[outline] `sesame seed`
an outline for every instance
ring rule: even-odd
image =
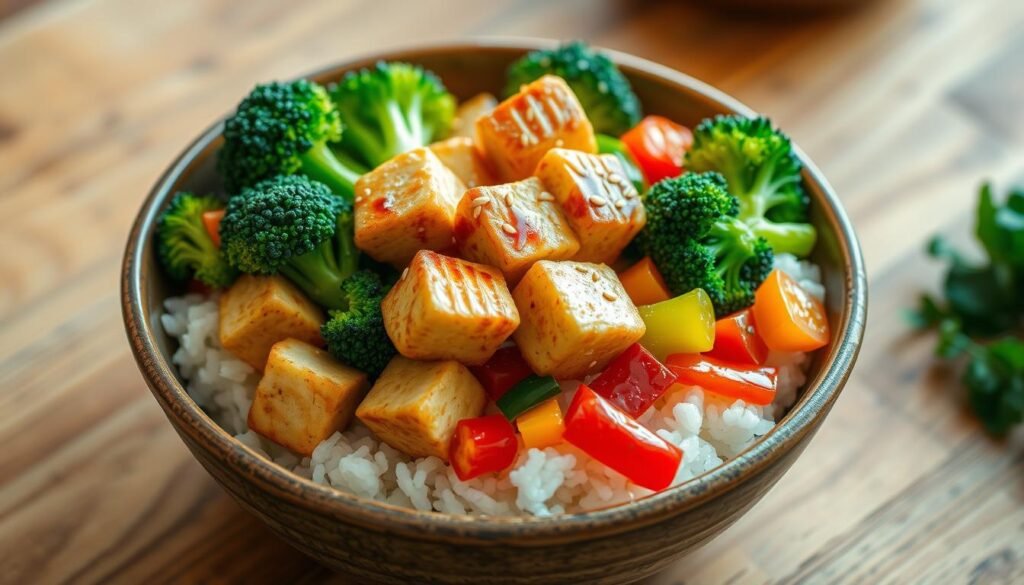
[[[479,196],[474,198],[472,202],[472,206],[477,207],[489,204],[492,200],[487,196]]]
[[[406,277],[409,271],[409,269],[407,266],[403,271],[401,276],[401,280],[404,280]]]
[[[596,207],[599,207],[603,206],[607,203],[605,199],[599,196],[590,196],[588,199],[590,203]]]
[[[600,276],[597,272],[593,272],[591,275],[593,281],[596,282],[600,280]]]
[[[474,219],[478,219],[480,215],[483,210],[483,206],[477,206],[473,208],[473,215]]]
[[[589,271],[583,266],[579,265],[575,265],[574,267],[576,271],[580,272],[581,273],[585,274]]]
[[[626,202],[624,199],[620,199],[615,202],[615,207],[619,209],[621,209],[625,206]]]
[[[502,224],[502,228],[504,232],[510,235],[514,235],[517,233],[517,229],[509,223],[506,222]]]
[[[369,187],[365,187],[363,191],[364,195],[368,196],[371,195],[372,191]]]
[[[615,184],[619,184],[623,180],[621,176],[613,172],[608,175],[608,179],[611,183]]]
[[[597,362],[595,359],[594,361],[590,362],[588,368],[592,368],[596,366]]]
[[[635,190],[633,189],[626,189],[628,190],[624,190],[623,195],[627,199],[635,197],[637,194]]]
[[[613,293],[606,291],[604,292],[603,293],[603,297],[607,300],[611,302],[614,302],[619,297]]]
[[[544,191],[539,194],[538,199],[540,201],[554,201],[554,197],[551,193]]]
[[[562,147],[564,144],[564,140],[560,138],[558,139],[556,139],[555,144],[556,147]]]
[[[513,196],[511,192],[505,194],[504,199],[505,203],[509,206],[512,206],[513,202]]]

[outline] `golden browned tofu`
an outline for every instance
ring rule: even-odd
[[[398,155],[360,178],[355,184],[355,240],[358,247],[376,260],[403,267],[420,249],[446,249],[452,246],[455,209],[466,187],[449,168],[445,166],[431,150],[423,147]]]
[[[577,379],[604,368],[607,363],[644,335],[645,325],[614,272],[605,265],[575,262],[538,261],[526,274],[512,293],[521,315],[521,324],[514,334],[514,338],[525,359],[536,373],[563,379]]]
[[[492,111],[498,103],[495,97],[489,93],[481,93],[461,103],[456,110],[456,114],[451,133],[452,136],[473,137],[475,124],[478,119]]]
[[[248,417],[248,427],[274,442],[302,455],[309,456],[317,445],[336,431],[344,430],[348,425],[359,402],[367,392],[369,385],[365,374],[336,361],[325,351],[293,338],[275,344],[270,353],[264,374],[257,387]]]
[[[479,152],[474,145],[471,138],[463,137],[454,137],[430,145],[430,149],[462,182],[466,187],[471,188],[483,185],[491,185],[495,183],[493,176]]]
[[[476,124],[476,142],[502,181],[520,180],[530,176],[545,153],[553,147],[559,147],[592,153],[597,151],[593,129],[574,93],[561,78],[547,75],[523,87],[520,92],[501,103],[489,114],[479,119]]]
[[[471,189],[466,192],[457,210],[456,237],[461,255],[467,259],[498,267],[504,274],[507,282],[515,284],[534,262],[543,259],[559,260],[573,257],[580,245],[551,193],[545,192],[539,180],[533,177],[519,182]]]
[[[486,395],[481,385],[466,367],[455,361],[420,362],[397,356],[390,362],[356,411],[356,416],[382,440],[391,446],[413,457],[435,456],[447,461],[450,441],[458,420],[480,416],[486,403]]]
[[[511,334],[519,324],[519,315],[503,276],[498,269],[424,250],[417,254],[401,278],[388,293],[382,303],[384,325],[397,350],[406,357],[425,360],[453,359],[465,364],[475,365],[484,363]]]
[[[620,160],[611,154],[596,155],[558,148],[546,152],[535,173],[560,204],[580,243],[580,248],[574,259],[585,262],[612,263],[626,246],[646,224],[646,216],[644,206],[634,186],[628,179]]]
[[[219,336],[222,346],[237,357],[258,370],[263,370],[272,346],[283,339],[293,338],[315,345],[323,345],[320,329],[324,322],[324,313],[296,287],[291,282],[280,276],[265,276],[243,275],[221,295],[219,303]]]

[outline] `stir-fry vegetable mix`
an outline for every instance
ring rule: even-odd
[[[434,73],[407,63],[384,63],[349,74],[328,89],[308,80],[258,85],[227,120],[218,164],[229,198],[178,193],[159,221],[157,252],[168,276],[221,290],[221,345],[264,372],[249,419],[249,428],[303,455],[356,415],[383,441],[412,456],[434,455],[446,460],[461,480],[508,469],[522,448],[541,449],[567,442],[640,486],[657,490],[673,484],[683,452],[637,421],[677,384],[700,386],[707,394],[758,405],[773,403],[778,373],[765,363],[769,351],[811,351],[829,343],[825,307],[774,266],[775,252],[807,255],[815,244],[797,159],[788,139],[763,118],[720,117],[699,123],[695,131],[662,116],[641,117],[640,103],[625,77],[607,57],[579,42],[527,55],[509,68],[504,103],[482,94],[459,105]],[[982,300],[1004,306],[1021,298],[1021,259],[998,251],[1019,240],[1008,214],[1021,213],[1020,195],[1000,211],[983,198],[983,240],[993,256],[991,267],[973,268],[951,253],[950,308],[925,300],[925,318],[951,332],[963,315],[992,317],[988,330],[1005,326]],[[968,352],[980,410],[999,411],[991,382],[1021,374],[1023,360],[1009,341],[983,348],[957,333],[948,333],[947,353]],[[562,382],[578,388],[565,412]],[[617,274],[607,266],[629,258],[637,260]],[[483,416],[487,402],[500,414]],[[1001,424],[1014,417],[992,414]]]
[[[921,328],[935,328],[940,332],[936,354],[949,360],[965,355],[967,361],[962,378],[971,407],[990,433],[1001,436],[1024,420],[1024,266],[1024,191],[1012,191],[1002,204],[993,195],[990,185],[986,184],[981,187],[976,214],[975,234],[986,256],[983,262],[971,262],[938,237],[928,245],[928,253],[949,263],[943,284],[943,300],[923,294],[918,309],[910,314],[912,323]]]

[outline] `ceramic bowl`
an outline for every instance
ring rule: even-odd
[[[867,290],[863,262],[854,232],[835,193],[813,163],[802,152],[805,184],[811,198],[812,216],[821,238],[812,258],[822,267],[833,334],[830,346],[818,352],[810,367],[807,386],[793,408],[772,431],[740,455],[699,478],[631,504],[583,514],[549,518],[479,518],[418,512],[370,501],[311,482],[265,460],[217,426],[187,394],[170,360],[175,345],[158,324],[164,298],[178,292],[161,274],[152,245],[157,216],[177,189],[208,192],[222,189],[213,167],[222,129],[218,122],[198,136],[168,168],[144,201],[127,241],[122,274],[122,306],[126,330],[134,355],[150,389],[169,420],[197,460],[246,509],[263,520],[282,539],[322,563],[360,579],[396,583],[614,583],[634,581],[659,570],[708,541],[738,519],[766,493],[799,456],[826,417],[851,372],[863,334]],[[350,60],[307,76],[322,83],[337,80],[347,71],[371,65],[379,59],[411,61],[435,71],[460,99],[483,91],[500,92],[507,65],[527,51],[552,43],[539,41],[447,43],[392,51]],[[750,115],[754,112],[731,97],[677,71],[621,53],[608,52],[631,81],[646,110],[691,126],[714,114],[734,113]]]

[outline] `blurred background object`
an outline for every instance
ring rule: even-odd
[[[926,260],[921,244],[936,231],[969,241],[977,185],[989,178],[1000,192],[1024,179],[1024,3],[1017,0],[863,0],[842,10],[735,12],[705,0],[487,0],[323,0],[230,2],[226,0],[8,0],[0,4],[0,158],[0,444],[0,582],[355,582],[323,570],[273,537],[214,484],[188,453],[146,391],[125,342],[117,301],[120,254],[133,216],[158,174],[196,134],[226,112],[258,81],[291,76],[373,49],[476,36],[579,38],[661,63],[713,84],[773,118],[815,160],[836,187],[860,233],[872,287],[867,337],[854,376],[821,433],[778,486],[734,527],[651,583],[944,582],[1024,582],[1024,437],[1019,431],[1002,442],[992,441],[966,409],[954,370],[931,369],[934,338],[912,336],[900,316],[924,286],[937,285],[943,266]]]

